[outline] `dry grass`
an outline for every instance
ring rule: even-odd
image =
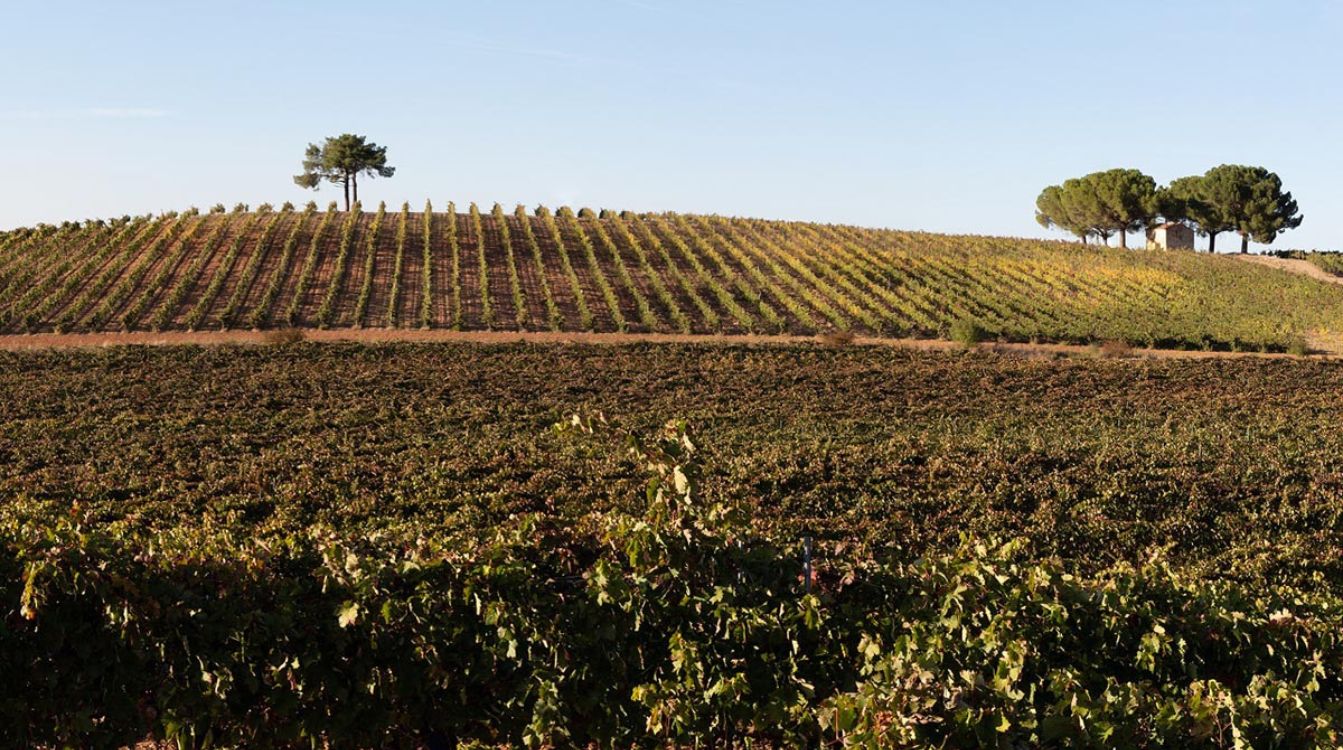
[[[855,337],[851,331],[832,331],[822,334],[817,337],[819,342],[824,346],[832,348],[842,348],[853,344]]]
[[[306,336],[303,330],[296,328],[286,328],[263,332],[262,338],[263,343],[273,345],[282,345],[299,343],[305,340]]]
[[[1103,342],[1099,348],[1099,353],[1102,358],[1125,358],[1133,356],[1133,348],[1127,342],[1115,340]]]

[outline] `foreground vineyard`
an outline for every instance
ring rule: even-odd
[[[1041,549],[1082,565],[1138,561],[1158,547],[1181,566],[1261,580],[1306,580],[1316,571],[1343,585],[1343,517],[1337,499],[1343,485],[1335,465],[1343,440],[1336,426],[1343,366],[1323,361],[1036,360],[869,349],[699,347],[670,344],[617,347],[309,344],[292,347],[127,348],[90,352],[0,352],[0,494],[8,503],[67,512],[73,498],[100,523],[131,523],[160,531],[216,523],[263,536],[324,523],[365,535],[471,537],[516,513],[540,511],[568,516],[638,500],[641,474],[618,455],[598,457],[550,434],[549,426],[569,412],[604,413],[634,432],[647,432],[673,416],[690,420],[704,439],[708,490],[754,510],[759,524],[798,538],[803,533],[865,545],[953,546],[959,532],[1032,537]]]
[[[0,354],[0,562],[1,739],[7,746],[112,746],[154,736],[192,747],[413,747],[427,745],[800,746],[824,740],[866,747],[1063,746],[1210,747],[1337,747],[1343,715],[1343,598],[1337,397],[1343,370],[1336,362],[1040,360],[863,349],[773,348],[298,345]],[[610,415],[592,431],[552,428],[572,413]],[[670,416],[689,419],[697,450],[663,425]],[[803,537],[813,536],[814,586],[802,579]],[[627,454],[623,431],[641,439],[638,456]]]
[[[171,215],[20,230],[0,234],[0,333],[303,327],[423,327],[461,329],[710,333],[813,333],[836,331],[888,336],[946,337],[958,324],[974,323],[990,336],[1017,341],[1123,341],[1140,346],[1291,350],[1343,330],[1343,288],[1265,268],[1190,253],[1125,251],[1055,242],[915,233],[841,226],[670,214],[483,209],[434,213],[428,203],[422,213],[380,207],[375,213],[293,210]]]

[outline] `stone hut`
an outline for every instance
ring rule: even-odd
[[[1148,230],[1146,246],[1147,250],[1161,249],[1165,250],[1176,249],[1194,250],[1194,231],[1188,226],[1182,223],[1173,222],[1159,225]]]

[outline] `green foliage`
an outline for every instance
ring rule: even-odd
[[[553,244],[560,258],[562,268],[579,314],[579,322],[580,330],[587,331],[593,330],[595,320],[588,303],[575,267],[566,247],[562,233],[551,211],[543,206],[537,206],[536,213],[546,230],[549,241]]]
[[[114,253],[112,262],[106,265],[63,310],[54,320],[52,329],[58,332],[69,331],[87,317],[90,329],[97,330],[107,323],[115,307],[126,302],[134,285],[149,269],[144,259],[155,257],[177,239],[184,225],[191,225],[184,234],[189,238],[201,224],[199,217],[182,214],[170,221],[160,220]]]
[[[962,318],[953,322],[949,329],[948,335],[951,340],[967,347],[972,347],[977,344],[989,340],[992,336],[991,332],[978,321],[971,318]]]
[[[325,139],[322,145],[310,144],[305,152],[301,173],[293,178],[296,185],[308,189],[319,189],[321,182],[326,181],[343,185],[346,211],[350,210],[353,188],[353,203],[358,203],[358,177],[362,175],[371,178],[378,176],[388,178],[394,176],[395,168],[387,166],[386,148],[367,141],[364,136],[347,133]]]
[[[450,327],[454,330],[460,330],[462,326],[463,310],[461,292],[461,251],[458,239],[458,216],[454,201],[449,201],[447,208],[447,233],[451,259],[451,272],[449,287],[451,295],[450,314]]]
[[[244,223],[223,257],[219,261],[210,278],[209,283],[183,321],[184,327],[188,330],[196,330],[205,320],[213,303],[228,280],[247,239],[246,231],[248,224]],[[263,248],[267,246],[282,215],[268,211],[258,211],[258,215],[267,215],[271,217],[265,222],[260,236],[257,240],[257,248]],[[259,250],[254,250],[251,257],[255,259],[264,256]],[[221,327],[228,327],[222,323],[224,315],[221,313]]]
[[[697,244],[694,248],[678,235],[664,218],[655,216],[650,218],[648,231],[651,237],[655,229],[689,264],[696,273],[700,285],[707,289],[721,307],[729,312],[734,322],[744,330],[755,331],[755,319],[733,295],[731,290],[734,286],[742,291],[745,296],[764,310],[772,311],[764,301],[754,294],[754,290],[737,275],[726,268],[718,255],[696,237],[691,238]],[[723,274],[715,274],[708,263],[714,263]],[[697,250],[704,250],[708,260],[702,260]],[[782,321],[775,316],[774,321],[782,328]]]
[[[469,214],[472,238],[476,246],[478,263],[477,270],[479,288],[481,312],[481,323],[486,330],[493,329],[495,322],[495,318],[489,284],[489,267],[483,222],[477,204],[473,201],[469,207]]]
[[[1305,260],[1326,273],[1336,276],[1343,276],[1343,252],[1335,251],[1275,251],[1273,255],[1280,257]]]
[[[514,253],[512,234],[505,214],[501,205],[497,201],[491,209],[491,221],[500,239],[500,243],[503,247],[514,310],[514,322],[519,330],[526,330],[529,322],[529,309],[523,290]]]
[[[643,278],[651,287],[654,294],[677,332],[689,334],[692,328],[691,320],[685,313],[659,271],[652,263],[642,244],[629,230],[627,226],[616,212],[608,211],[604,223],[608,224],[623,246],[628,247],[633,253]],[[604,244],[615,245],[603,229],[601,235]],[[668,266],[671,276],[676,274],[675,266]]]
[[[623,258],[620,251],[605,230],[603,224],[610,219],[599,219],[590,215],[588,221],[576,221],[574,225],[586,252],[591,251],[594,258],[603,258],[595,254],[591,238],[595,238],[597,243],[605,252],[604,257],[610,257],[609,267],[614,269],[616,277],[620,281],[626,295],[633,300],[642,327],[648,331],[657,331],[660,326],[660,320],[654,312],[647,298],[638,285]]]
[[[804,578],[795,541],[758,532],[740,509],[706,494],[696,442],[683,422],[672,421],[649,439],[620,432],[631,460],[649,475],[638,511],[598,513],[583,525],[557,526],[536,513],[517,516],[471,549],[420,538],[414,545],[315,527],[265,542],[212,529],[91,528],[86,518],[30,505],[11,508],[0,527],[0,590],[19,607],[1,637],[0,664],[13,676],[0,691],[0,738],[13,746],[127,746],[149,737],[188,746],[411,746],[432,738],[496,745],[633,747],[836,744],[859,747],[997,746],[1336,747],[1343,715],[1343,686],[1330,669],[1343,658],[1343,601],[1332,597],[1187,578],[1158,562],[1080,575],[1054,562],[1032,561],[1023,542],[998,545],[965,540],[953,550],[909,561],[830,550],[813,581]],[[609,434],[604,418],[575,416],[556,425],[563,431]]]
[[[162,331],[176,316],[192,289],[196,287],[205,268],[230,230],[235,233],[225,253],[225,259],[235,258],[256,216],[249,215],[233,225],[224,221],[219,222],[218,229],[202,248],[194,248],[195,253],[177,275],[171,286],[160,301],[149,323],[151,330]],[[171,264],[160,271],[150,286],[151,290],[159,287],[168,281],[167,271],[178,264]],[[189,311],[184,322],[188,330],[195,328],[206,311],[202,310],[198,313]],[[123,324],[128,330],[137,324],[141,314],[137,312],[123,316]],[[148,301],[152,297],[147,293],[142,299]],[[189,247],[183,242],[183,248]]]
[[[355,327],[362,327],[372,293],[379,234],[385,219],[386,211],[385,202],[380,202],[373,221],[365,235],[366,249],[362,272],[362,281],[358,295],[356,299],[351,324]]]
[[[621,308],[618,294],[608,279],[594,248],[582,226],[583,211],[587,211],[587,219],[595,219],[595,215],[588,209],[582,209],[577,217],[569,207],[562,207],[558,212],[558,216],[564,227],[575,240],[582,250],[587,262],[587,267],[590,277],[596,284],[606,304],[606,307],[616,331],[625,332],[628,328],[626,318]],[[558,238],[557,242],[563,247],[564,239]]]
[[[325,327],[331,324],[346,273],[350,254],[355,241],[356,229],[362,214],[362,205],[356,202],[352,211],[347,211],[341,234],[334,265],[334,270],[315,317],[315,322],[318,327]]]
[[[292,327],[297,324],[305,297],[311,284],[320,255],[321,244],[326,233],[338,213],[336,204],[332,202],[323,216],[318,226],[311,236],[307,253],[295,284],[294,290],[285,309],[282,319],[285,326]],[[275,290],[267,289],[271,304],[277,298],[284,280],[282,274],[277,273],[272,278],[271,284]],[[253,319],[254,324],[259,324],[265,320],[260,312],[255,312]],[[347,213],[346,222],[354,221],[358,214],[354,213]]]
[[[516,222],[522,229],[540,285],[546,310],[546,317],[548,328],[553,331],[560,331],[563,323],[563,317],[554,298],[550,285],[545,261],[530,218],[522,204],[518,204],[514,211],[514,217]]]
[[[259,328],[270,319],[272,309],[280,293],[286,278],[286,274],[293,260],[303,230],[317,211],[317,205],[311,201],[299,217],[292,222],[292,226],[284,241],[276,267],[272,270],[260,297],[248,316],[247,323],[250,328]],[[232,327],[233,323],[242,312],[242,304],[250,284],[240,284],[233,296],[222,317],[221,324],[227,328]],[[261,253],[256,253],[252,262],[256,266],[245,272],[245,277],[255,281],[260,273]]]
[[[1090,235],[1105,241],[1111,234],[1118,234],[1121,247],[1126,246],[1126,233],[1142,230],[1153,223],[1160,210],[1155,180],[1134,169],[1112,169],[1065,181],[1061,186],[1048,186],[1037,199],[1036,219],[1044,228],[1058,227],[1076,235],[1084,241]]]
[[[398,320],[398,306],[400,299],[400,282],[404,265],[405,252],[410,219],[409,218],[410,208],[408,202],[404,202],[401,210],[396,233],[396,251],[393,267],[391,284],[388,296],[386,325],[390,328],[396,328]],[[370,274],[366,283],[371,289],[372,283],[372,275]]]
[[[120,309],[120,328],[132,331],[146,315],[150,316],[150,326],[160,330],[175,309],[168,306],[168,298],[175,298],[179,304],[185,295],[185,290],[193,265],[197,271],[204,260],[213,254],[226,235],[229,223],[223,216],[212,215],[196,222],[195,228],[200,229],[209,224],[210,228],[200,245],[195,247],[188,241],[194,236],[194,232],[183,236],[170,247],[163,248],[168,254],[164,262],[154,266],[151,258],[141,263],[121,281],[112,294],[105,298],[95,316],[111,315],[113,311]],[[131,293],[137,288],[139,279],[148,273],[152,266],[157,268],[132,302]],[[183,263],[187,264],[186,268],[180,269]]]
[[[429,214],[423,246],[407,259],[414,225],[378,234],[364,233],[373,216],[339,215],[343,229],[318,231],[310,221],[277,270],[275,252],[282,235],[263,232],[277,212],[212,216],[199,226],[190,212],[160,218],[169,223],[186,218],[167,240],[161,232],[132,248],[120,240],[115,248],[87,222],[13,231],[0,249],[0,318],[11,330],[111,330],[157,322],[169,329],[215,324],[216,310],[195,311],[201,293],[230,297],[217,319],[225,324],[354,326],[353,311],[364,312],[360,325],[417,325],[441,315],[446,326],[461,330],[503,327],[722,334],[759,333],[809,336],[845,330],[858,336],[941,337],[961,318],[975,318],[1003,341],[1078,343],[1109,341],[1157,347],[1284,351],[1295,337],[1326,342],[1343,327],[1343,288],[1253,265],[1175,253],[1133,254],[1032,240],[943,235],[752,219],[608,213],[607,218],[578,219],[570,209],[529,219],[477,210],[465,219]],[[425,256],[419,286],[428,289],[414,311],[406,311],[406,266]],[[1191,200],[1171,198],[1173,186],[1158,199],[1170,215],[1192,215]],[[179,281],[189,285],[184,297],[164,293]],[[445,258],[433,258],[433,242],[445,243]],[[159,311],[165,298],[187,308]],[[183,281],[192,268],[211,277]],[[103,264],[83,263],[90,255],[103,258]],[[254,294],[257,283],[276,294]]]
[[[1201,176],[1186,177],[1171,182],[1169,193],[1185,207],[1183,216],[1210,238],[1210,250],[1215,251],[1215,238],[1218,233],[1234,231],[1242,235],[1241,252],[1247,252],[1249,239],[1266,244],[1272,243],[1281,232],[1298,227],[1303,221],[1291,192],[1283,192],[1280,177],[1264,168],[1239,165],[1219,165]]]
[[[87,275],[88,269],[97,267],[129,236],[133,228],[143,228],[146,222],[142,220],[116,225],[89,222],[70,240],[80,248],[77,252],[58,254],[51,257],[47,263],[33,263],[31,272],[13,283],[21,284],[22,294],[9,305],[0,307],[0,327],[7,327],[17,322],[24,331],[32,332],[58,302],[65,299]]]
[[[1189,176],[1174,180],[1162,192],[1160,199],[1165,217],[1173,221],[1183,221],[1193,226],[1199,233],[1209,237],[1210,251],[1215,251],[1215,241],[1217,234],[1231,230],[1234,226],[1224,214],[1221,207],[1213,203],[1207,191],[1207,184],[1203,176]]]
[[[421,289],[419,319],[419,325],[423,330],[431,327],[433,320],[434,289],[433,284],[433,255],[432,251],[434,218],[433,209],[431,201],[426,200],[423,211],[422,218],[423,223],[422,230]]]
[[[859,687],[829,700],[820,720],[848,746],[903,748],[928,747],[1336,747],[1343,738],[1343,710],[1339,684],[1325,665],[1341,645],[1334,629],[1343,613],[1338,600],[1247,589],[1231,583],[1189,580],[1158,564],[1107,571],[1094,577],[1078,577],[1054,564],[1021,562],[1016,545],[994,548],[966,543],[955,554],[934,556],[881,573],[878,590],[894,594],[886,607],[874,612],[856,649],[864,661]]]

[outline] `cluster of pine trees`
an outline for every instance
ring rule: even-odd
[[[1136,169],[1112,169],[1075,178],[1045,188],[1036,201],[1036,219],[1043,227],[1063,229],[1086,242],[1091,236],[1105,243],[1113,235],[1118,235],[1120,247],[1126,247],[1126,234],[1145,230],[1163,222],[1184,223],[1209,239],[1209,252],[1215,252],[1216,235],[1233,231],[1241,236],[1241,253],[1247,252],[1249,240],[1270,245],[1281,232],[1299,226],[1303,218],[1290,192],[1284,191],[1278,175],[1264,168],[1240,165],[1221,165],[1199,175],[1180,178],[1160,187],[1153,178]]]

